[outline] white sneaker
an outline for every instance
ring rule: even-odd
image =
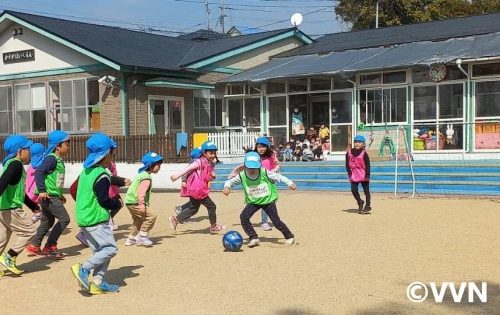
[[[265,231],[269,231],[273,229],[272,228],[269,224],[268,222],[263,222],[261,225],[261,230]]]
[[[141,245],[147,247],[151,247],[153,244],[153,242],[146,236],[137,235],[136,240],[136,245],[141,246]]]
[[[132,239],[128,237],[127,238],[125,242],[125,246],[127,246],[136,245],[137,243],[136,239]]]
[[[289,245],[293,245],[295,242],[295,241],[293,237],[285,240],[285,244],[291,246]]]
[[[257,238],[250,240],[249,244],[248,242],[248,247],[253,248],[251,247],[259,246],[260,244],[260,240]]]

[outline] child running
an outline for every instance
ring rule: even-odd
[[[202,204],[207,208],[210,222],[210,232],[215,233],[222,232],[225,228],[223,225],[217,224],[216,206],[209,196],[210,190],[210,181],[215,178],[215,166],[217,159],[216,153],[218,148],[215,143],[208,141],[201,146],[201,157],[190,164],[183,170],[171,176],[173,182],[187,174],[187,186],[181,189],[181,196],[190,196],[189,206],[186,204],[181,207],[188,209],[178,214],[169,217],[169,222],[173,230],[176,231],[178,223],[185,221],[197,213]]]
[[[84,168],[79,177],[76,199],[76,219],[92,252],[93,256],[82,264],[77,263],[71,267],[72,273],[82,288],[92,295],[119,292],[119,286],[107,283],[104,279],[111,259],[118,251],[112,230],[109,224],[110,212],[122,208],[121,200],[118,195],[112,198],[108,195],[111,184],[111,176],[106,169],[113,158],[113,150],[116,146],[115,142],[105,134],[96,133],[87,140],[86,144],[88,155],[83,164]],[[93,279],[89,285],[89,278],[91,270],[93,270]]]
[[[346,154],[346,169],[351,185],[351,191],[358,204],[358,214],[370,214],[371,208],[371,198],[369,189],[370,173],[370,160],[364,148],[365,144],[365,138],[361,135],[357,135],[354,139],[354,148],[348,150]],[[366,205],[363,207],[365,203],[361,198],[358,189],[359,183],[361,183],[366,199]]]
[[[277,211],[276,202],[278,198],[278,191],[275,183],[280,182],[286,184],[290,189],[295,190],[296,186],[291,180],[277,173],[273,173],[262,167],[260,156],[255,152],[250,152],[245,155],[244,162],[245,169],[237,176],[230,179],[225,182],[223,192],[226,196],[229,195],[231,187],[241,184],[245,195],[245,201],[246,205],[240,216],[241,224],[249,239],[248,247],[252,247],[260,245],[260,241],[257,234],[250,221],[250,219],[257,210],[261,209],[267,213],[275,227],[285,236],[285,244],[292,245],[295,241],[294,236],[285,223],[281,221]]]
[[[153,243],[149,238],[149,234],[156,221],[157,215],[152,212],[150,206],[150,197],[152,186],[152,178],[151,174],[157,174],[163,161],[163,156],[153,152],[147,152],[142,159],[143,166],[139,169],[139,173],[132,182],[127,192],[125,201],[133,220],[128,237],[125,243],[126,246],[135,245],[141,245],[149,248]]]
[[[25,180],[26,174],[23,165],[29,163],[30,159],[30,153],[29,149],[33,142],[22,135],[9,135],[4,142],[4,150],[7,156],[2,160],[3,170],[0,177],[0,253],[4,253],[0,256],[0,263],[11,272],[16,275],[23,273],[23,270],[18,269],[16,265],[17,257],[34,236],[36,232],[36,227],[33,223],[31,218],[26,214],[22,208],[23,203],[27,205],[32,211],[40,211],[37,204],[32,201],[25,193]],[[8,251],[4,251],[13,232],[17,236]],[[4,276],[4,271],[0,269],[0,276]]]
[[[37,168],[41,165],[45,157],[45,147],[40,143],[34,143],[30,148],[31,162],[26,171],[26,181],[25,190],[26,194],[34,203],[39,204],[38,200],[38,196],[35,194],[36,190],[35,172]],[[32,217],[33,224],[37,222],[41,219],[42,215],[41,211],[35,213]]]
[[[189,201],[180,206],[175,206],[174,209],[175,216],[181,215],[180,214],[180,213],[192,207],[192,205],[190,201]],[[201,157],[201,147],[198,147],[191,150],[190,155],[191,161],[188,163],[190,164],[192,163]],[[187,179],[188,177],[189,176],[185,175],[181,177],[182,182],[181,185],[181,197],[190,197],[186,194],[185,194],[187,187]],[[179,222],[177,223],[181,224],[184,222]]]
[[[63,189],[65,174],[65,165],[61,158],[68,154],[69,150],[69,136],[66,132],[59,130],[53,130],[48,135],[48,146],[44,160],[40,166],[36,169],[35,173],[36,189],[43,214],[40,225],[34,239],[25,249],[33,255],[42,255],[60,259],[64,259],[64,254],[59,251],[57,247],[57,243],[60,236],[70,222],[70,218],[68,213],[64,206],[66,200],[63,194]],[[46,246],[41,251],[40,248],[44,236],[52,229],[46,242]],[[54,224],[56,218],[58,222]]]
[[[258,137],[256,141],[254,152],[257,152],[261,159],[262,167],[269,171],[274,172],[279,172],[281,166],[276,156],[276,155],[270,147],[270,143],[267,137]],[[273,228],[269,225],[268,220],[269,218],[265,211],[261,211],[261,229],[264,231],[269,231]],[[244,165],[239,165],[241,166],[236,167],[228,177],[230,179],[238,175],[242,171],[245,169]]]

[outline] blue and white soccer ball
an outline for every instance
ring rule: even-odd
[[[226,232],[223,237],[222,242],[225,249],[229,251],[235,252],[239,251],[243,244],[243,239],[242,235],[238,232],[233,230]]]

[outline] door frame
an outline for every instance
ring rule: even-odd
[[[169,134],[173,132],[185,132],[185,104],[184,97],[173,96],[155,95],[148,95],[148,128],[149,134],[154,134],[152,126],[154,123],[154,116],[153,111],[151,107],[151,100],[161,100],[164,102],[165,128],[165,133]],[[181,129],[171,130],[170,125],[170,115],[168,105],[168,101],[181,101]]]

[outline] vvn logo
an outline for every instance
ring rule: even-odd
[[[451,294],[452,298],[455,303],[462,303],[465,292],[467,292],[467,303],[475,303],[474,295],[475,297],[476,295],[480,302],[487,303],[487,282],[481,282],[481,289],[473,282],[462,282],[458,288],[457,288],[453,282],[442,282],[440,286],[438,287],[435,282],[430,282],[429,284],[435,303],[442,303],[442,302],[448,290]],[[429,294],[428,286],[421,282],[412,282],[407,288],[407,296],[410,301],[418,303],[425,301]]]

